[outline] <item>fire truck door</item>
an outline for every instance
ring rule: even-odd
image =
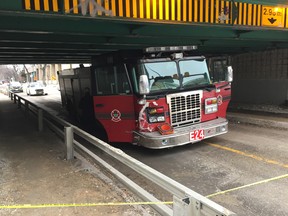
[[[209,63],[211,71],[211,78],[217,89],[218,89],[216,95],[218,104],[218,108],[219,112],[218,111],[218,116],[225,118],[226,116],[226,111],[228,107],[229,102],[231,98],[231,86],[227,79],[228,70],[227,72],[227,66],[230,65],[230,61],[231,61],[229,57],[216,57],[214,58],[209,59]]]
[[[134,100],[134,95],[111,95],[109,96],[94,96],[94,109],[96,118],[104,127],[108,136],[108,140],[111,142],[132,142],[132,132],[135,128],[135,123]]]
[[[101,67],[96,67],[94,71],[95,80],[94,93],[94,106],[95,116],[98,121],[103,125],[108,137],[109,142],[132,142],[132,132],[135,127],[135,118],[134,105],[135,97],[132,93],[132,88],[128,76],[125,64],[110,65],[109,64]]]

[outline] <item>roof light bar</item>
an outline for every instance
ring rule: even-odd
[[[144,52],[148,53],[165,52],[181,51],[185,51],[196,50],[197,48],[197,46],[195,45],[191,45],[187,46],[175,46],[159,47],[149,47],[144,49]]]

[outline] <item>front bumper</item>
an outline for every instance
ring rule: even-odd
[[[35,89],[37,90],[32,90],[30,91],[30,95],[44,95],[45,93],[44,89]]]
[[[133,131],[133,144],[139,145],[143,146],[147,148],[156,149],[168,148],[172,147],[179,146],[191,143],[196,143],[202,140],[194,141],[190,141],[190,132],[195,130],[204,129],[204,139],[223,134],[228,132],[228,123],[227,119],[223,118],[220,118],[206,122],[193,125],[191,125],[174,129],[174,133],[169,135],[161,135],[158,131],[152,132],[139,132]]]
[[[10,90],[15,93],[23,92],[23,89],[18,88],[20,89],[15,88]]]

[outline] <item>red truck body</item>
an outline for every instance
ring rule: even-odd
[[[106,131],[108,142],[128,142],[150,148],[158,149],[198,142],[204,139],[226,133],[228,129],[228,122],[226,118],[226,112],[231,96],[231,83],[225,80],[215,83],[211,81],[206,61],[203,56],[191,56],[181,52],[175,52],[183,55],[164,54],[159,57],[157,55],[135,56],[129,57],[117,54],[101,56],[93,58],[93,65],[89,68],[81,68],[60,72],[59,78],[62,102],[76,119],[80,119],[82,112],[78,105],[84,95],[84,88],[89,89],[93,99],[93,119]]]

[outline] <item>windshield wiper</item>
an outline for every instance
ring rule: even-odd
[[[186,77],[199,76],[199,75],[205,75],[206,73],[191,74],[191,75],[189,74],[189,76],[186,76]],[[185,78],[185,76],[182,74],[183,78]],[[189,72],[188,72],[189,73]]]
[[[229,84],[231,83],[226,83],[228,84],[225,84],[221,86],[218,87],[218,89],[224,88],[231,85]]]
[[[185,89],[186,90],[191,90],[204,89],[210,92],[211,91],[216,88],[215,87],[213,84],[202,84],[204,85],[189,86],[184,86],[180,88],[181,90]]]
[[[152,68],[149,67],[148,66],[144,65],[145,68],[146,68],[147,71],[147,68],[155,73],[159,76],[162,77],[160,73],[154,70]],[[146,67],[147,67],[147,68]]]
[[[165,91],[161,90],[153,92],[146,96],[148,99],[152,99],[159,100],[157,99],[162,98],[166,96],[167,94],[176,92],[180,89],[165,89]]]
[[[211,92],[214,88],[215,90],[215,85],[210,84],[206,86],[204,86],[204,89],[208,91],[209,92]]]

